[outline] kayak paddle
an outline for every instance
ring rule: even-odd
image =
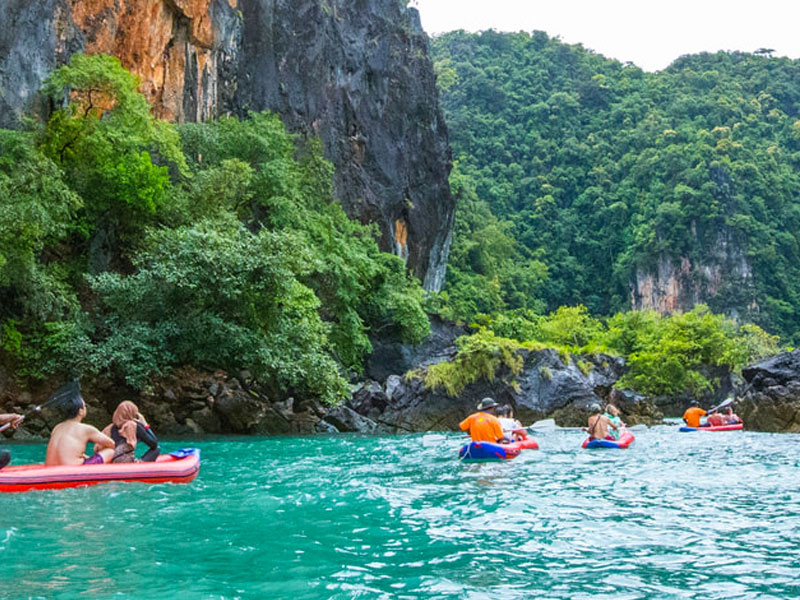
[[[76,395],[80,398],[80,382],[74,381],[63,386],[57,390],[43,403],[34,407],[23,414],[19,420],[17,420],[18,426],[28,417],[40,413],[44,407],[61,403],[65,404],[72,401]],[[0,433],[9,428],[13,422],[9,422],[4,425],[0,426]]]

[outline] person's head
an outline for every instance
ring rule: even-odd
[[[727,407],[726,412],[728,415],[732,415],[733,413],[732,407],[728,406],[730,407]]]
[[[620,416],[620,412],[618,408],[614,405],[612,404],[608,404],[606,408],[606,412],[616,417]]]
[[[601,412],[601,408],[600,404],[596,403],[593,403],[590,407],[590,411],[593,413],[599,413]]]
[[[64,415],[67,420],[77,418],[81,421],[86,415],[86,406],[82,397],[78,395],[69,399],[64,405]]]
[[[690,402],[690,406],[693,407],[699,407],[699,403],[697,400],[693,400]]]
[[[139,417],[139,411],[136,404],[130,401],[123,401],[118,406],[114,412],[112,418],[112,423],[118,427],[122,427],[125,422],[132,421],[137,421]]]
[[[485,397],[487,398],[482,399],[476,408],[480,411],[489,412],[494,412],[498,405],[496,401],[489,397]]]
[[[502,407],[498,408],[498,414],[502,416],[507,418],[511,418],[513,414],[512,407],[509,405],[503,405]]]

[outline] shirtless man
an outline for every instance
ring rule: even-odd
[[[588,427],[584,428],[584,431],[588,432],[591,440],[596,440],[615,439],[609,436],[609,427],[613,429],[619,428],[606,416],[602,412],[599,404],[593,404],[590,408],[593,414],[588,419]]]
[[[724,417],[716,410],[707,415],[707,422],[708,426],[713,427],[717,427],[722,426],[726,424]]]
[[[112,439],[102,433],[94,427],[81,422],[86,414],[86,405],[81,397],[77,396],[70,403],[66,409],[67,419],[53,429],[47,449],[46,466],[93,464],[102,464],[109,461],[113,457],[115,444]],[[94,442],[104,449],[88,458],[85,453],[86,446],[90,442]]]

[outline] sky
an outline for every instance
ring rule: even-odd
[[[662,70],[681,55],[706,51],[737,50],[751,52],[761,48],[775,49],[773,56],[800,58],[800,0],[479,0],[412,0],[408,3],[419,10],[423,27],[429,35],[460,29],[475,31],[494,29],[501,31],[526,31],[541,30],[570,44],[580,43],[585,47],[605,56],[625,62],[629,61],[648,71]]]

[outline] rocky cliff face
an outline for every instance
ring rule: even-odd
[[[141,90],[150,100],[158,117],[181,122],[268,109],[280,114],[292,131],[322,138],[326,157],[337,166],[335,192],[351,216],[379,224],[381,248],[403,257],[429,290],[442,287],[453,224],[454,202],[449,191],[449,149],[444,121],[439,108],[428,44],[416,10],[404,8],[398,0],[46,0],[6,0],[0,4],[0,127],[14,126],[24,113],[46,110],[38,104],[37,92],[47,74],[77,51],[113,54],[142,79]]]
[[[729,231],[723,230],[717,235],[715,243],[698,258],[692,259],[685,256],[676,258],[663,254],[659,255],[654,266],[639,266],[634,269],[630,285],[631,308],[635,310],[649,309],[665,314],[690,310],[700,303],[708,304],[714,311],[737,317],[757,312],[752,269],[742,248],[733,238]]]

